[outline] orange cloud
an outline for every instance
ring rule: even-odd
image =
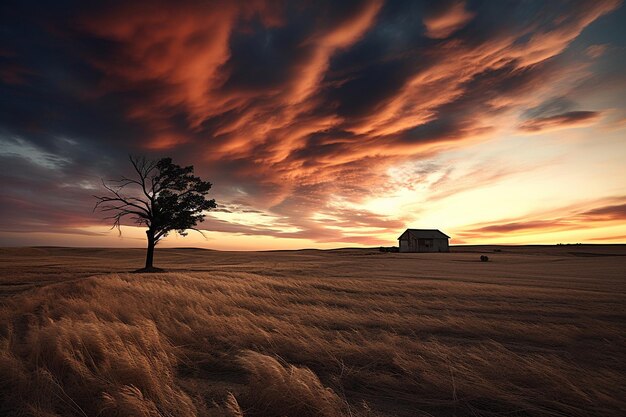
[[[225,103],[210,99],[209,92],[220,84],[221,80],[217,69],[229,59],[228,41],[233,23],[239,12],[234,2],[221,2],[212,7],[198,3],[171,4],[165,3],[155,7],[149,4],[129,3],[120,8],[108,9],[84,18],[82,22],[83,29],[99,37],[114,41],[120,46],[116,53],[116,61],[97,58],[92,62],[109,77],[105,86],[108,90],[131,88],[136,83],[159,82],[159,89],[147,100],[132,108],[130,114],[137,118],[149,118],[168,111],[173,107],[181,105],[185,108],[192,126],[197,126],[202,120],[216,111]]]
[[[302,44],[303,48],[311,47],[308,59],[301,63],[295,73],[296,74],[287,94],[287,99],[285,104],[290,105],[297,104],[311,95],[317,88],[324,72],[328,69],[328,60],[337,49],[344,48],[351,45],[362,36],[364,32],[372,26],[375,17],[382,5],[382,0],[374,0],[366,3],[357,11],[344,20],[338,22],[329,28],[323,27],[319,32],[314,34]]]
[[[426,16],[423,21],[426,28],[426,32],[427,36],[437,39],[442,39],[448,37],[458,30],[464,27],[476,14],[466,10],[465,1],[459,0],[461,1],[455,1],[444,9]]]
[[[244,3],[226,2],[219,7],[184,2],[175,6],[153,7],[130,5],[86,18],[82,27],[96,36],[117,42],[119,49],[115,60],[98,58],[93,62],[108,75],[105,87],[113,90],[146,86],[151,89],[139,99],[131,101],[128,116],[145,124],[155,138],[145,145],[152,149],[162,149],[209,136],[211,145],[207,158],[253,158],[261,165],[273,165],[271,171],[293,173],[298,164],[291,156],[308,146],[311,135],[328,135],[326,148],[340,151],[317,158],[313,165],[325,166],[357,161],[372,154],[402,158],[427,150],[431,143],[478,137],[492,132],[489,117],[468,112],[445,132],[432,134],[426,139],[410,139],[416,135],[411,131],[440,121],[444,106],[463,100],[476,77],[489,71],[506,71],[515,77],[537,61],[557,54],[591,21],[615,7],[616,2],[604,1],[576,13],[551,28],[528,27],[523,33],[506,33],[477,44],[450,40],[422,53],[428,65],[416,66],[408,62],[403,78],[384,100],[375,103],[360,116],[349,118],[335,111],[320,94],[326,87],[331,56],[359,41],[373,26],[382,6],[381,1],[367,1],[349,11],[317,26],[289,47],[293,58],[285,56],[287,66],[277,67],[285,76],[271,85],[248,88],[230,83],[238,69],[230,65],[235,57],[230,42],[237,33],[246,33],[240,23],[260,18],[267,27],[280,28],[285,22],[281,12],[261,2]],[[468,22],[476,13],[467,11],[464,2],[453,3],[424,17],[428,30],[442,36]],[[524,99],[520,91],[513,90],[507,102],[507,91],[493,96],[491,101],[502,108]],[[186,117],[190,131],[184,139],[171,133],[175,130],[173,117]],[[526,44],[517,44],[516,38],[533,32]],[[338,86],[352,82],[348,75]],[[540,81],[529,77],[523,84]],[[527,94],[536,93],[536,88],[528,88]],[[215,127],[206,131],[207,123]]]
[[[185,136],[174,132],[172,133],[161,133],[156,135],[152,138],[150,140],[146,146],[148,149],[157,150],[163,150],[170,149],[182,144],[186,143],[189,139]]]
[[[520,45],[518,52],[522,65],[531,65],[550,58],[562,52],[582,31],[587,26],[601,16],[616,9],[621,4],[621,0],[599,0],[561,15],[553,20],[557,25],[551,30],[544,31],[537,27],[529,27],[528,35],[530,35],[528,42]]]

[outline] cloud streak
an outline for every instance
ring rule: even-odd
[[[528,233],[543,233],[551,231],[564,231],[588,228],[590,224],[614,225],[618,223],[623,223],[626,219],[626,199],[622,197],[615,197],[607,201],[606,199],[586,202],[585,205],[594,207],[589,209],[581,209],[574,207],[564,207],[544,213],[537,213],[516,219],[503,220],[479,225],[462,230],[458,234],[461,239],[487,238],[497,236],[514,236],[517,232]]]
[[[587,126],[597,121],[601,114],[600,112],[594,111],[573,111],[553,116],[533,119],[523,122],[519,127],[520,130],[527,132],[536,132],[583,126]]]
[[[452,2],[440,2],[437,8],[431,11],[424,17],[424,24],[426,28],[426,36],[437,39],[447,38],[455,32],[467,25],[470,20],[475,16],[476,13],[468,12],[464,1],[456,1]]]

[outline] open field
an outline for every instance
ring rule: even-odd
[[[170,271],[162,274],[132,274],[127,271],[143,266],[143,249],[4,248],[0,252],[0,415],[69,416],[537,416],[622,416],[626,407],[626,245],[571,246],[461,247],[448,254],[396,254],[360,249],[259,252],[222,252],[191,249],[157,249],[155,264]],[[492,262],[479,263],[479,254],[488,254]]]

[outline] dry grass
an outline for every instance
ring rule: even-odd
[[[625,247],[502,248],[503,252],[489,254],[493,262],[480,263],[475,252],[444,254],[386,254],[363,250],[233,253],[187,250],[160,250],[157,264],[174,272],[148,275],[123,273],[141,263],[141,251],[41,248],[0,250],[0,261],[3,266],[0,317],[0,415],[63,416],[222,416],[619,416],[626,407],[626,377]]]

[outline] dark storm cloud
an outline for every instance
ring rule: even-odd
[[[431,145],[452,143],[458,147],[492,131],[494,118],[508,111],[526,112],[520,129],[536,131],[596,120],[601,111],[577,111],[566,96],[540,106],[530,98],[567,76],[570,62],[559,58],[586,26],[618,7],[618,1],[526,2],[449,1],[441,2],[364,1],[303,3],[252,1],[109,2],[98,4],[74,1],[48,3],[4,2],[1,11],[3,44],[0,50],[0,141],[14,151],[1,153],[8,169],[3,171],[3,209],[9,211],[27,207],[6,226],[13,230],[34,230],[38,224],[78,227],[99,222],[91,216],[91,180],[124,170],[127,153],[143,153],[155,157],[169,155],[182,164],[194,163],[197,172],[212,179],[223,214],[257,211],[271,214],[278,225],[301,231],[285,233],[274,227],[250,227],[248,233],[284,237],[304,237],[326,241],[375,241],[374,234],[346,234],[327,225],[371,227],[383,232],[400,227],[402,220],[335,206],[337,198],[357,203],[388,190],[385,172],[391,165],[431,154]],[[244,226],[214,219],[205,226],[242,234]],[[37,195],[54,201],[46,212],[37,208]],[[318,218],[334,213],[332,221]],[[596,47],[593,56],[603,58]],[[42,164],[37,155],[52,163]]]
[[[78,183],[73,175],[68,176],[61,171],[62,166],[49,165],[44,161],[31,162],[16,156],[8,156],[2,155],[0,159],[3,168],[0,180],[4,185],[0,191],[0,231],[59,231],[66,228],[73,228],[89,225],[94,223],[91,213],[93,206],[90,202],[90,196],[94,190],[90,188],[98,185],[95,178],[91,181],[83,180]]]

